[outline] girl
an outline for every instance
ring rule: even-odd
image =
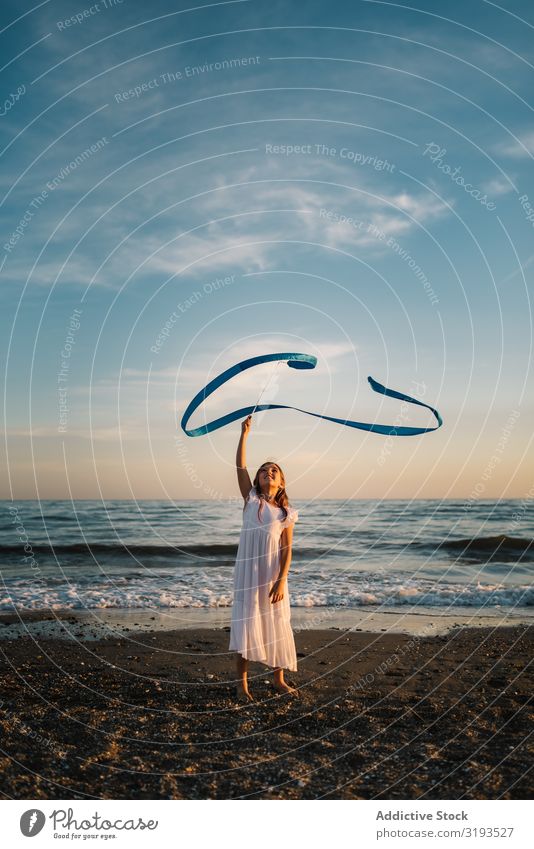
[[[238,652],[237,661],[237,697],[243,701],[252,701],[247,678],[249,660],[260,661],[273,668],[275,689],[297,696],[299,692],[284,681],[284,668],[297,671],[297,663],[294,636],[291,628],[287,576],[290,567],[293,529],[299,513],[288,504],[283,472],[276,463],[268,461],[259,468],[252,484],[246,466],[246,443],[252,419],[250,415],[244,420],[236,456],[237,477],[244,503],[243,523],[234,573],[234,597],[229,648]]]

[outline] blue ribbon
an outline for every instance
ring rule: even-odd
[[[191,401],[184,412],[181,422],[181,426],[186,435],[192,437],[201,436],[221,428],[234,421],[243,419],[251,413],[277,409],[290,409],[343,425],[384,435],[403,436],[412,436],[434,431],[441,427],[443,421],[438,411],[429,405],[407,395],[385,387],[368,375],[368,380],[373,391],[430,409],[438,423],[436,427],[422,428],[365,423],[318,414],[295,407],[277,404],[265,404],[243,407],[199,427],[188,430],[187,424],[194,411],[212,394],[222,385],[236,375],[262,363],[277,361],[287,361],[288,366],[295,369],[314,369],[318,358],[302,353],[275,353],[250,358],[234,365],[209,382]]]

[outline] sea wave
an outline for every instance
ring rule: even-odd
[[[26,609],[141,608],[150,609],[169,608],[201,608],[230,607],[232,603],[232,580],[221,572],[213,580],[207,580],[205,576],[189,576],[188,580],[149,577],[112,580],[97,577],[90,582],[32,582],[21,580],[5,581],[0,591],[0,610]],[[343,583],[301,579],[297,577],[293,581],[289,591],[291,606],[296,607],[314,607],[343,609],[373,606],[433,607],[442,609],[450,607],[483,608],[495,608],[534,607],[534,589],[531,585],[475,584],[442,583],[425,580],[398,581],[388,580],[355,580]]]
[[[295,545],[292,557],[302,559],[317,559],[324,555],[334,554],[338,556],[353,557],[367,551],[406,551],[412,549],[422,552],[480,560],[498,559],[504,561],[516,560],[529,561],[534,559],[534,539],[501,535],[442,540],[420,539],[403,541],[399,539],[392,541],[384,537],[376,538],[374,534],[359,534],[357,538],[353,535],[337,535],[338,543],[331,546]],[[74,555],[89,555],[105,557],[166,558],[186,557],[195,558],[235,558],[237,551],[237,543],[177,543],[173,545],[122,541],[104,542],[87,540],[83,542],[50,544],[36,543],[32,545],[32,553],[36,556],[48,557],[60,560]],[[19,544],[0,544],[0,564],[24,554],[24,547]]]
[[[521,537],[513,537],[502,534],[501,535],[456,539],[449,539],[436,542],[432,545],[429,541],[415,540],[410,544],[418,548],[430,549],[437,554],[443,551],[447,553],[479,560],[486,559],[493,559],[508,560],[513,559],[530,560],[534,559],[534,540]]]
[[[238,548],[237,544],[224,544],[206,543],[177,545],[126,543],[106,543],[89,541],[84,543],[57,544],[53,545],[39,543],[31,545],[31,551],[25,552],[23,545],[4,544],[0,546],[0,564],[13,564],[25,557],[32,555],[37,560],[41,558],[56,562],[60,565],[67,565],[71,561],[79,560],[83,556],[95,559],[103,564],[108,560],[123,560],[127,562],[133,559],[142,559],[147,566],[151,560],[166,560],[170,563],[207,561],[204,565],[216,565],[222,561],[235,561]],[[351,552],[338,548],[314,548],[303,546],[296,546],[293,551],[293,560],[318,559],[323,555],[336,554],[350,555]]]
[[[34,544],[31,549],[35,555],[55,556],[74,554],[86,554],[90,553],[108,555],[158,556],[169,557],[179,554],[188,554],[192,556],[226,556],[235,555],[237,551],[237,544],[208,544],[186,545],[142,544],[88,542],[50,545],[46,544]],[[21,545],[0,545],[0,559],[7,555],[20,554],[23,550]]]

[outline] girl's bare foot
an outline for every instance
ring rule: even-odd
[[[278,692],[283,693],[287,693],[293,696],[300,697],[300,694],[297,689],[289,685],[284,681],[275,683],[275,688]]]
[[[242,686],[236,686],[236,697],[238,701],[243,703],[255,701],[252,695],[248,689]]]

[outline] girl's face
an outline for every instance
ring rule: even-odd
[[[261,467],[258,473],[258,480],[262,489],[279,488],[282,486],[282,477],[279,468],[274,464],[266,464]]]

